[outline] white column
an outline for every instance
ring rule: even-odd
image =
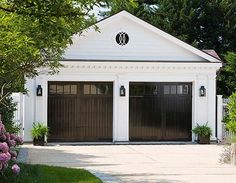
[[[205,92],[207,92],[208,100],[208,124],[211,129],[212,129],[212,135],[211,140],[216,140],[216,133],[215,135],[216,129],[216,114],[215,116],[216,110],[216,75],[214,74],[210,75],[208,75],[208,91]]]
[[[217,137],[221,142],[222,140],[222,128],[223,112],[223,102],[222,95],[217,95]]]
[[[25,142],[33,141],[32,140],[31,133],[32,125],[35,120],[35,102],[36,90],[35,79],[27,79],[25,87],[26,87],[28,91],[27,95],[25,95],[24,104],[24,114],[23,129],[24,127],[23,136],[24,134],[23,138]]]
[[[117,96],[117,105],[118,103],[117,111],[116,130],[116,139],[113,140],[116,141],[120,141],[122,142],[129,141],[129,82],[124,75],[119,75],[116,89],[118,92],[116,91]],[[120,91],[119,93],[120,87],[123,85],[126,91],[126,92],[125,96],[120,96]]]

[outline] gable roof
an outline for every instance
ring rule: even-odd
[[[220,60],[221,60],[219,56],[216,52],[215,50],[209,49],[204,49],[201,51],[203,51],[208,54]]]
[[[121,18],[125,18],[124,17],[140,25],[164,38],[177,45],[205,59],[210,62],[216,63],[220,63],[222,62],[218,55],[216,53],[212,55],[209,51],[204,50],[200,50],[190,45],[171,35],[152,25],[140,19],[124,10],[120,12],[109,17],[103,19],[97,22],[95,25],[99,27],[102,27],[108,24],[110,24],[114,21]],[[87,29],[89,33],[91,27]]]

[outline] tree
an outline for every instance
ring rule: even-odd
[[[219,93],[225,94],[223,95],[225,96],[229,96],[234,92],[236,91],[236,53],[230,52],[228,52],[225,56],[224,58],[226,62],[226,64],[220,72],[218,79],[218,86]]]
[[[41,67],[47,68],[49,73],[55,73],[60,66],[58,61],[61,57],[66,46],[72,43],[71,36],[76,33],[80,33],[86,28],[93,24],[96,20],[94,14],[91,12],[95,6],[99,6],[107,2],[106,1],[98,0],[47,0],[43,1],[39,0],[0,0],[0,52],[0,107],[2,101],[12,92],[21,92],[25,91],[24,85],[26,77],[33,77],[39,74]]]
[[[137,4],[136,0],[112,0],[114,1],[109,1],[105,4],[103,6],[105,9],[105,11],[100,11],[100,16],[103,17],[107,17],[119,12],[123,10],[125,10],[131,13],[135,13],[132,11],[137,8],[138,8],[138,4]]]

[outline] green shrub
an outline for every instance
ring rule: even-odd
[[[202,137],[207,137],[212,135],[212,131],[210,127],[207,126],[208,123],[207,123],[203,125],[196,124],[198,125],[196,127],[192,129],[193,130],[191,131],[197,135],[204,136]]]
[[[235,134],[236,134],[236,92],[234,92],[229,98],[229,102],[227,106],[228,112],[228,116],[226,122],[226,128],[231,132]]]
[[[13,133],[16,134],[20,131],[21,127],[22,126],[14,124],[13,120],[14,118],[14,113],[16,110],[16,105],[18,105],[14,102],[12,97],[7,97],[1,102],[3,103],[0,108],[0,111],[1,117],[6,129],[9,133]]]
[[[222,122],[226,124],[230,121],[229,119],[229,115],[227,113],[223,118]]]
[[[38,139],[41,137],[47,136],[49,131],[47,127],[47,126],[42,123],[38,123],[40,122],[36,123],[33,123],[33,128],[31,132],[31,133],[33,137],[33,138]]]
[[[230,121],[228,123],[227,121],[226,127],[228,131],[229,129],[229,131],[234,133],[235,135],[236,131],[236,122]]]

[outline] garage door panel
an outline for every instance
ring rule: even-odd
[[[112,141],[112,132],[113,110],[113,94],[112,88],[112,83],[94,82],[76,82],[49,82],[49,90],[51,85],[53,85],[54,93],[49,92],[48,101],[48,124],[50,131],[49,141]],[[106,88],[101,91],[100,92],[99,88]],[[56,88],[59,84],[59,90]],[[58,90],[61,93],[57,93]]]
[[[187,116],[186,116],[185,112],[169,112],[171,113],[167,113],[166,124],[166,138],[174,140],[177,136],[178,138],[179,139],[189,137],[190,129],[189,131],[185,129],[189,129],[189,123],[185,123],[189,120],[185,119],[189,117]]]
[[[160,140],[162,136],[161,125],[162,127],[161,120],[161,113],[160,111],[158,116],[155,109],[161,108],[160,107],[161,103],[160,105],[158,98],[155,99],[157,100],[153,100],[151,96],[145,97],[135,96],[131,96],[130,99],[130,116],[129,121],[130,125],[130,132],[129,136],[131,141],[134,140],[146,140],[150,139],[155,140]]]
[[[130,116],[129,121],[130,139],[131,141],[140,140],[191,140],[192,109],[191,96],[191,83],[141,83],[131,82],[130,85]]]

